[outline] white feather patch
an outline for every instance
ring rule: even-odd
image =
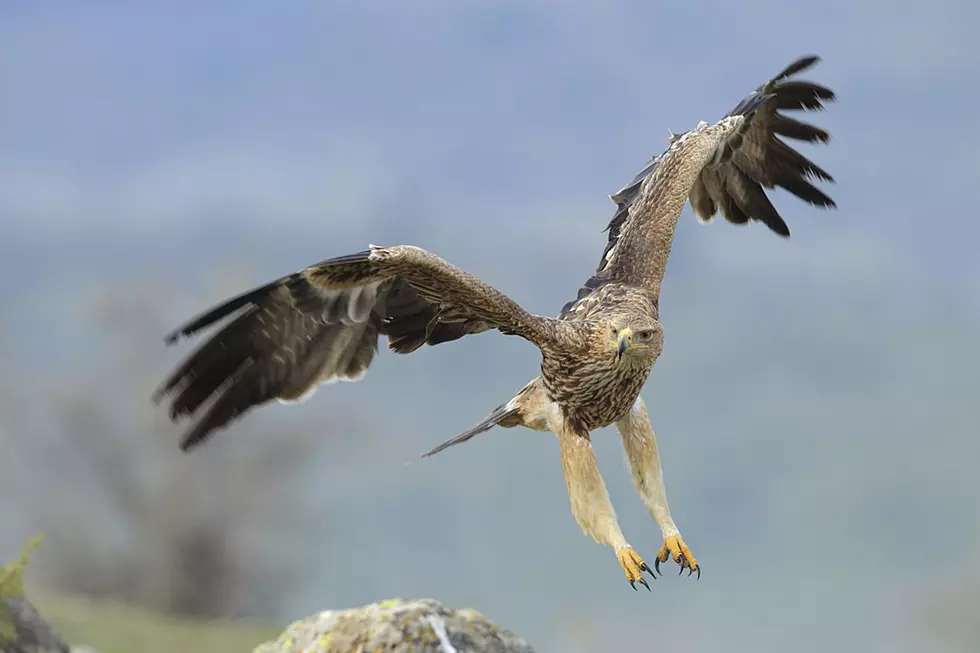
[[[303,403],[309,399],[316,391],[319,384],[314,383],[301,395],[293,399],[277,398],[278,402],[285,405],[291,405]]]
[[[381,281],[368,284],[355,289],[356,294],[352,293],[348,306],[347,318],[344,322],[350,324],[366,322],[377,300],[377,292]]]
[[[615,243],[608,251],[605,257],[606,263],[610,262],[613,258],[615,254],[616,250],[616,244],[618,244],[618,241],[621,236],[617,235]]]

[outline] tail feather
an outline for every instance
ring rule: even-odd
[[[513,405],[513,402],[509,402],[498,407],[485,419],[478,424],[447,441],[439,445],[422,455],[421,458],[429,457],[438,453],[448,448],[466,441],[479,434],[487,431],[497,425],[508,427],[516,424],[502,424],[507,420],[518,415],[520,410],[518,406]]]

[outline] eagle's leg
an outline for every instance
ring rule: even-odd
[[[643,398],[637,398],[632,410],[616,424],[620,434],[632,474],[634,485],[644,504],[661,528],[664,543],[658,553],[654,568],[659,569],[659,564],[671,557],[683,569],[688,568],[689,574],[696,572],[700,578],[700,566],[681,536],[670,514],[658,451],[656,437],[648,416]]]
[[[650,589],[642,572],[653,573],[643,559],[627,542],[620,528],[606,488],[599,472],[589,433],[566,428],[558,428],[558,436],[564,473],[573,514],[582,531],[598,542],[612,547],[628,581],[634,589],[637,582]]]

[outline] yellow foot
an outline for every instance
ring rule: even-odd
[[[654,566],[656,571],[659,572],[659,566],[661,562],[665,562],[668,558],[672,557],[674,561],[680,565],[680,574],[686,567],[689,571],[689,576],[696,571],[699,580],[701,573],[701,567],[681,536],[679,534],[664,538],[664,543],[657,555]]]
[[[625,573],[627,579],[631,586],[636,590],[635,582],[639,582],[650,591],[650,588],[646,580],[643,576],[643,571],[648,572],[655,578],[653,572],[648,566],[640,555],[631,547],[628,546],[616,549],[616,555],[619,562]]]

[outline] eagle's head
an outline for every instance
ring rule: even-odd
[[[663,329],[661,324],[655,319],[648,317],[613,321],[608,326],[608,340],[610,352],[614,354],[618,362],[639,362],[645,364],[652,364],[659,356],[662,351],[663,343]]]

